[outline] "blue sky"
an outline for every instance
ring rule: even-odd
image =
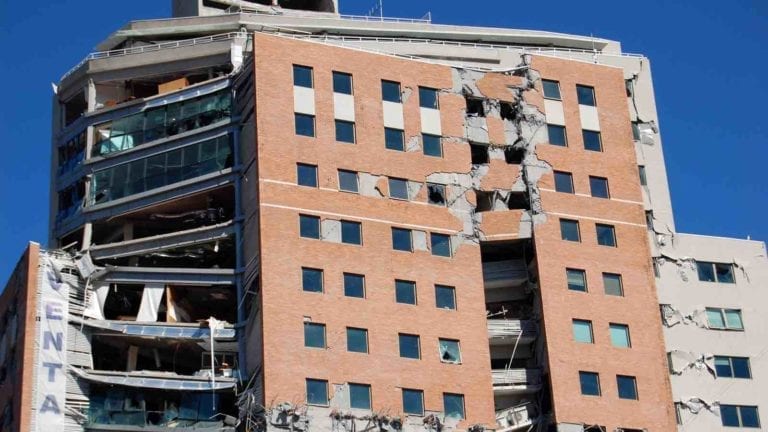
[[[768,67],[768,3],[763,0],[733,0],[727,3],[711,0],[649,0],[645,2],[553,0],[531,4],[502,0],[473,1],[443,0],[384,0],[385,15],[418,18],[431,11],[435,23],[547,30],[600,37],[621,41],[624,51],[642,53],[651,59],[661,128],[678,231],[764,240],[768,239],[765,214],[768,210],[768,182],[765,175],[768,162],[768,123],[765,119],[768,86],[764,82]],[[0,1],[0,77],[4,85],[3,102],[0,106],[0,140],[5,155],[0,160],[0,284],[6,280],[28,240],[47,242],[50,147],[51,82],[57,82],[61,75],[85,56],[99,41],[132,19],[170,17],[170,0],[135,0],[129,1],[63,0],[40,2]],[[375,0],[340,0],[342,14],[365,14]]]

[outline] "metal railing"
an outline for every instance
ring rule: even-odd
[[[535,322],[528,320],[500,319],[488,319],[488,333],[490,338],[516,337],[519,335],[532,337],[536,335],[538,329]]]
[[[501,431],[510,431],[533,424],[535,417],[535,411],[532,403],[529,402],[496,412],[496,421],[499,426]]]
[[[414,23],[431,24],[431,15],[427,13],[426,18],[420,18],[416,19],[412,18],[400,18],[380,16],[374,16],[348,15],[339,15],[340,18],[350,20],[372,22],[402,23]]]
[[[494,386],[525,385],[537,385],[541,383],[541,372],[537,369],[504,369],[502,370],[492,370],[492,382]]]

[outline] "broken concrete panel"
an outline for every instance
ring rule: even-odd
[[[699,354],[677,350],[673,350],[668,353],[671,360],[670,367],[674,375],[681,375],[686,371],[690,369],[700,372],[706,372],[714,378],[716,375],[713,354]]]
[[[640,123],[638,126],[640,137],[640,142],[643,144],[653,146],[651,145],[655,145],[655,135],[658,131],[658,130],[654,122],[647,123]]]
[[[413,247],[415,251],[429,251],[427,236],[427,232],[418,230],[413,230]]]
[[[420,152],[421,148],[420,137],[416,136],[411,136],[406,143],[406,152]]]
[[[344,383],[345,384],[333,384],[334,389],[333,396],[330,402],[330,407],[336,409],[350,411],[349,388],[348,384]]]
[[[490,139],[486,119],[478,116],[470,116],[466,118],[465,134],[465,138],[471,142],[484,143],[490,143]]]
[[[484,99],[483,102],[484,110],[487,118],[501,119],[501,106],[499,101],[495,99]]]
[[[423,183],[419,182],[412,181],[408,181],[407,184],[408,194],[409,200],[417,200],[418,196],[424,185]]]
[[[484,97],[484,95],[477,85],[478,80],[482,79],[485,75],[485,73],[461,68],[453,68],[452,71],[453,84],[452,93],[461,94],[477,97]]]
[[[402,103],[405,104],[409,99],[413,93],[414,89],[408,86],[404,86],[402,90]]]
[[[326,219],[321,222],[321,240],[337,243],[341,243],[341,221],[339,220]]]
[[[678,401],[693,414],[697,414],[704,410],[708,411],[714,414],[719,415],[719,409],[720,403],[719,401],[707,402],[697,397],[693,397],[686,400]]]
[[[506,74],[494,73],[485,74],[485,75],[477,81],[476,86],[481,93],[487,97],[513,103],[517,101],[517,94],[511,89],[517,87],[522,88],[526,85],[524,77]]]
[[[364,196],[377,197],[384,197],[384,195],[379,188],[379,183],[381,176],[374,175],[362,172],[358,173],[359,189],[359,193]]]
[[[489,146],[488,150],[489,158],[489,159],[494,160],[505,160],[505,153],[504,148],[495,146]]]
[[[706,309],[702,307],[693,311],[689,314],[685,314],[672,305],[662,305],[661,308],[663,324],[667,327],[673,327],[678,324],[691,325],[695,325],[702,328],[708,328],[708,322],[706,316]]]

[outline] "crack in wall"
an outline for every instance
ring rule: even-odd
[[[692,352],[688,352],[679,350],[673,350],[668,353],[671,361],[670,367],[673,374],[679,376],[689,370],[694,370],[700,372],[707,372],[714,378],[716,378],[716,374],[714,360],[715,355],[708,353],[704,353],[700,354]]]

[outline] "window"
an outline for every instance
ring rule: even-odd
[[[544,97],[545,99],[561,100],[561,97],[559,83],[558,81],[551,80],[547,80],[543,79],[542,82]]]
[[[580,370],[579,374],[581,393],[582,395],[595,396],[601,396],[599,377],[598,373],[581,371]]]
[[[631,346],[629,330],[629,326],[622,324],[618,324],[611,323],[609,326],[610,336],[613,347],[626,348],[630,348]]]
[[[442,157],[442,152],[441,137],[439,136],[427,134],[422,134],[423,148],[424,155],[438,157]]]
[[[303,291],[312,292],[316,292],[323,293],[323,271],[318,269],[306,268],[302,268],[302,281]]]
[[[439,109],[438,100],[438,91],[435,89],[423,87],[419,87],[419,99],[420,107],[424,108]]]
[[[356,171],[342,170],[338,170],[339,188],[342,191],[358,193],[358,174]]]
[[[715,308],[706,308],[706,311],[709,328],[720,329],[739,330],[743,330],[743,324],[740,310]]]
[[[446,205],[445,190],[445,185],[438,184],[434,183],[427,183],[427,189],[428,203],[435,205],[444,206]]]
[[[478,98],[474,98],[465,96],[466,108],[466,116],[474,116],[485,117],[485,109],[483,99]]]
[[[451,243],[449,235],[438,234],[434,233],[430,233],[430,238],[432,255],[437,256],[447,257],[451,257]]]
[[[720,405],[720,411],[722,423],[723,426],[760,428],[760,424],[758,410],[756,406],[721,405]]]
[[[645,213],[646,226],[648,230],[653,231],[654,229],[654,218],[653,211],[651,210],[646,210]]]
[[[304,325],[304,335],[305,347],[314,348],[326,348],[326,333],[324,324],[319,324],[315,323],[305,322]]]
[[[364,384],[357,384],[349,383],[350,403],[350,407],[354,409],[358,409],[371,410],[371,386]]]
[[[300,221],[300,236],[304,238],[320,239],[320,218],[315,216],[303,215],[299,215]]]
[[[602,152],[602,146],[601,135],[599,131],[582,130],[582,134],[583,138],[584,148],[591,151]]]
[[[747,379],[751,378],[751,370],[750,363],[748,358],[740,357],[715,356],[715,367],[717,378],[743,378]]]
[[[566,269],[567,285],[569,290],[583,292],[587,292],[587,288],[586,275],[584,270],[576,269]]]
[[[596,106],[595,95],[593,87],[581,85],[576,86],[578,102],[581,105]]]
[[[733,268],[732,264],[697,261],[698,280],[706,282],[735,283]]]
[[[464,395],[460,394],[444,393],[443,396],[444,411],[445,417],[455,417],[461,419],[465,419],[465,414]]]
[[[313,165],[298,163],[297,166],[297,184],[301,186],[318,187],[317,166]]]
[[[343,277],[344,283],[344,292],[347,297],[365,298],[365,280],[364,276],[360,275],[352,274],[348,273],[344,273]]]
[[[389,197],[396,199],[409,200],[408,185],[407,180],[403,179],[395,178],[388,178],[389,190]]]
[[[560,146],[567,147],[567,139],[565,126],[548,124],[547,127],[548,135],[550,144]]]
[[[439,285],[435,285],[436,301],[436,307],[442,309],[456,310],[456,305],[455,288],[450,286]]]
[[[312,405],[320,405],[327,406],[329,401],[328,398],[328,382],[325,380],[320,380],[307,378],[306,382],[307,404]]]
[[[458,340],[443,339],[439,339],[439,344],[440,356],[441,362],[450,363],[461,364],[461,356],[459,342]]]
[[[362,245],[361,227],[361,223],[357,222],[341,220],[341,242],[346,244]]]
[[[555,189],[557,192],[570,193],[574,193],[574,189],[573,185],[572,174],[568,172],[556,171],[554,173],[555,185]]]
[[[594,343],[592,327],[592,322],[587,320],[572,319],[573,336],[575,341],[583,343]]]
[[[603,273],[602,276],[603,277],[604,291],[606,295],[619,296],[624,296],[622,278],[620,274],[608,273]]]
[[[399,339],[399,345],[400,357],[405,358],[416,359],[420,359],[420,339],[418,335],[402,334],[402,333],[398,335]]]
[[[347,327],[346,331],[347,333],[347,350],[350,352],[364,353],[368,353],[368,332],[366,329],[356,328]]]
[[[580,242],[579,222],[574,220],[560,219],[561,239],[567,241]]]
[[[638,166],[639,179],[641,186],[647,186],[647,184],[646,167],[643,165],[639,165],[641,166]]]
[[[397,103],[401,103],[402,101],[401,96],[400,83],[391,81],[382,80],[382,100],[385,101]]]
[[[355,143],[355,123],[353,122],[340,120],[336,119],[335,122],[335,129],[336,141],[350,143]]]
[[[637,122],[632,122],[631,125],[633,140],[636,141],[640,141],[641,137],[640,135],[639,126]]]
[[[309,67],[297,65],[293,65],[293,78],[294,86],[310,88],[313,88],[313,69]]]
[[[403,412],[406,414],[418,415],[420,416],[424,414],[423,390],[406,389],[402,389],[403,408]]]
[[[333,71],[333,91],[336,93],[353,95],[352,75],[347,73]]]
[[[412,252],[412,231],[407,229],[392,228],[392,235],[393,249],[395,250]]]
[[[315,137],[315,117],[311,115],[295,113],[295,131],[296,135],[311,137]]]
[[[415,305],[417,302],[416,290],[416,286],[415,282],[409,281],[399,280],[395,280],[395,295],[397,303]]]
[[[616,247],[617,245],[614,226],[610,225],[602,224],[596,224],[597,244],[604,246]]]
[[[626,399],[637,400],[638,398],[636,380],[636,378],[632,376],[617,375],[617,379],[618,397],[622,399]]]
[[[592,197],[603,198],[610,198],[609,191],[608,182],[607,178],[591,176],[589,176],[590,188]]]
[[[471,163],[474,165],[485,164],[489,163],[489,159],[488,146],[481,144],[470,143],[471,157]]]
[[[404,134],[403,130],[396,129],[390,128],[385,128],[385,148],[391,150],[404,151]]]

